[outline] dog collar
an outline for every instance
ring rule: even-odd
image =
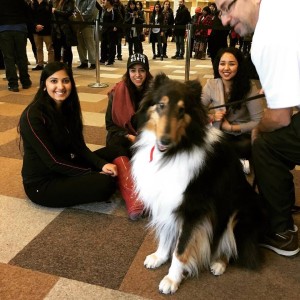
[[[153,146],[150,151],[150,161],[148,162],[152,162],[153,158],[153,154],[154,152],[155,146]]]

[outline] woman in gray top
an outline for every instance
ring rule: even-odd
[[[223,48],[218,53],[213,63],[214,73],[214,79],[209,79],[203,89],[202,98],[202,103],[208,108],[240,100],[257,95],[259,91],[254,83],[250,79],[245,60],[241,51],[236,48]],[[225,134],[236,150],[240,158],[249,159],[251,156],[251,131],[258,123],[262,117],[263,109],[263,103],[262,99],[258,99],[250,101],[216,109],[209,110],[209,115],[213,126],[219,127]]]

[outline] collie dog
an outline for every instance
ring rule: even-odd
[[[154,253],[146,257],[144,264],[147,268],[156,268],[171,259],[171,265],[167,275],[160,281],[159,291],[165,294],[175,293],[184,277],[197,275],[203,269],[209,269],[215,275],[223,274],[229,261],[234,261],[245,267],[254,268],[260,267],[261,259],[258,244],[258,234],[262,219],[256,193],[246,179],[239,159],[224,139],[221,131],[211,126],[208,122],[207,112],[200,102],[202,88],[199,81],[190,81],[183,83],[169,79],[165,74],[159,74],[155,78],[139,109],[140,121],[140,133],[133,147],[132,172],[137,192],[150,214],[149,226],[154,229],[158,242],[158,248]]]

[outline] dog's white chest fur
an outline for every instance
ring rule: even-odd
[[[189,183],[198,173],[204,160],[205,152],[196,146],[192,151],[175,154],[169,161],[162,162],[162,158],[163,154],[155,147],[156,141],[155,134],[151,131],[144,130],[140,139],[135,146],[137,150],[132,160],[132,171],[138,193],[145,206],[151,209],[154,218],[158,216],[163,219],[168,218],[174,209],[181,204],[184,191]]]

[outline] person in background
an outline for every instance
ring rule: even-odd
[[[190,56],[191,58],[194,50],[195,38],[195,32],[197,28],[196,28],[199,16],[200,16],[202,12],[202,8],[198,7],[195,8],[195,13],[191,18],[191,22],[192,26],[191,31],[191,41],[190,52]]]
[[[128,48],[129,56],[133,54],[134,53],[142,53],[142,44],[140,40],[140,35],[142,31],[142,27],[130,27],[126,28],[126,40],[128,43]],[[126,8],[124,24],[130,24],[134,25],[138,24],[142,24],[144,23],[144,19],[143,19],[141,14],[138,10],[136,6],[136,2],[133,0],[129,0]]]
[[[44,55],[43,46],[45,42],[48,55],[48,59],[47,62],[49,63],[54,61],[54,51],[51,33],[52,33],[52,26],[51,22],[52,16],[52,3],[46,0],[33,0],[31,8],[32,8],[32,12],[34,28],[35,32],[34,33],[34,38],[35,44],[37,48],[37,66],[31,69],[34,71],[38,70],[42,70],[44,66]]]
[[[129,215],[137,218],[143,214],[144,208],[142,204],[137,198],[134,192],[133,184],[130,172],[131,168],[130,161],[132,154],[130,149],[137,136],[138,128],[136,112],[137,112],[139,105],[147,90],[151,81],[152,76],[149,70],[149,64],[147,55],[136,53],[129,56],[127,63],[127,70],[120,82],[115,85],[108,95],[108,103],[105,120],[107,132],[106,145],[114,148],[118,148],[123,155],[113,160],[113,163],[117,165],[118,171],[118,183],[122,196],[126,203],[127,210]]]
[[[73,32],[72,28],[68,21],[74,10],[75,6],[75,0],[54,0],[53,2],[52,15],[54,23],[53,22],[52,33],[55,61],[61,61],[62,57],[63,62],[67,63],[69,67],[72,67],[73,57],[72,46],[77,46],[77,41],[76,32]]]
[[[61,62],[52,62],[45,66],[41,74],[39,88],[33,100],[25,109],[21,115],[18,127],[23,148],[23,163],[22,170],[23,186],[28,197],[33,203],[49,207],[66,207],[90,202],[107,201],[116,190],[115,178],[118,174],[116,165],[108,162],[106,158],[114,154],[104,148],[93,152],[86,146],[84,139],[82,118],[80,104],[72,72],[68,66]]]
[[[174,59],[184,59],[185,48],[184,39],[186,31],[186,29],[184,28],[177,28],[175,27],[174,31],[174,35],[176,44],[176,51],[175,55],[170,58]],[[176,12],[176,16],[174,21],[177,26],[184,26],[191,22],[191,16],[189,11],[184,4],[184,0],[179,0],[178,2],[179,6]]]
[[[299,0],[289,0],[289,4],[293,9],[289,10],[288,19],[288,29],[278,21],[278,16],[282,15],[282,7],[274,4],[274,0],[241,0],[233,1],[215,0],[217,6],[220,10],[223,25],[231,26],[239,35],[244,36],[254,32],[251,50],[251,57],[258,73],[263,90],[266,96],[267,108],[264,112],[262,119],[252,132],[253,145],[252,150],[255,176],[260,196],[267,210],[269,218],[269,227],[260,245],[284,256],[294,256],[300,251],[298,239],[298,229],[293,220],[292,211],[295,204],[295,187],[291,170],[300,164],[300,38],[299,16],[300,6]],[[283,36],[288,43],[284,43],[278,38]]]
[[[121,27],[118,33],[117,41],[116,50],[117,59],[121,61],[122,60],[122,39],[124,36],[124,30],[122,30]],[[125,7],[121,2],[120,0],[114,0],[114,6],[119,12],[122,18],[122,20],[125,20]]]
[[[195,29],[195,33],[194,35],[195,39],[194,44],[194,51],[195,53],[194,58],[199,59],[206,59],[207,42],[209,34],[207,33],[212,29],[203,28],[204,27],[211,27],[213,22],[211,12],[208,6],[205,6],[202,10],[201,14],[199,14],[197,21],[195,25],[198,26],[202,26],[202,28],[198,28]]]
[[[32,10],[33,0],[24,0],[25,2],[28,6],[29,16],[27,19],[27,37],[29,40],[31,44],[31,48],[35,58],[36,64],[37,62],[37,46],[36,46],[34,38],[35,28],[33,21]],[[30,65],[29,59],[28,61],[28,65]]]
[[[213,63],[214,75],[214,79],[209,79],[203,89],[202,102],[207,108],[229,103],[257,95],[259,92],[254,82],[251,82],[247,69],[247,65],[243,55],[239,49],[235,48],[224,48],[219,51]],[[263,109],[263,103],[261,99],[257,99],[243,103],[235,104],[226,108],[220,108],[209,111],[210,119],[213,125],[221,129],[225,134],[230,143],[234,148],[239,157],[243,160],[244,171],[248,174],[250,172],[249,165],[249,159],[251,159],[251,130],[256,126],[262,117]]]
[[[150,37],[150,42],[152,45],[153,59],[156,59],[156,57],[160,57],[160,60],[163,60],[163,40],[164,42],[166,38],[165,35],[165,30],[167,29],[158,28],[160,27],[154,27],[156,28],[151,28]],[[154,7],[154,9],[151,15],[150,20],[150,24],[153,25],[162,25],[164,21],[164,15],[163,15],[161,6],[159,2],[157,2]],[[155,46],[157,42],[158,53],[156,56],[155,52],[156,48]]]
[[[113,6],[115,0],[103,0],[103,8],[104,8],[102,16],[103,18],[102,20],[105,25],[102,27],[101,44],[101,55],[100,64],[104,64],[109,66],[114,64],[115,60],[116,51],[116,47],[120,30],[122,25],[123,21],[122,17],[118,9]],[[120,25],[116,25],[116,23],[119,24]],[[115,25],[108,25],[113,24]]]
[[[221,20],[219,16],[220,12],[218,10],[214,10],[214,15],[212,15],[212,30],[207,40],[208,48],[208,52],[210,56],[212,64],[219,50],[223,48],[227,48],[228,46],[227,38],[230,30],[222,25],[222,24]],[[214,5],[210,5],[210,7],[214,7]]]
[[[90,63],[89,69],[94,70],[96,67],[96,63],[95,65],[96,57],[95,32],[93,24],[80,24],[77,33],[77,39],[78,43],[77,48],[80,61],[80,65],[76,68],[83,69],[88,69],[88,63]],[[96,0],[76,0],[75,3],[77,7],[81,13],[83,18],[85,22],[93,22],[96,18],[98,11],[96,7]]]
[[[138,13],[139,17],[143,20],[143,24],[145,24],[145,13],[143,7],[143,3],[140,1],[136,1],[136,6]],[[140,44],[141,49],[140,52],[141,53],[143,54],[143,43],[145,40],[145,35],[143,27],[142,29],[140,29],[139,39],[141,43]]]
[[[28,66],[27,64],[28,60],[26,51],[27,35],[28,31],[27,26],[28,18],[30,17],[29,6],[22,0],[0,0],[0,45],[3,56],[5,66],[6,76],[8,83],[8,90],[14,92],[19,92],[17,68],[19,73],[19,79],[24,90],[30,88],[32,84],[28,71]]]
[[[209,4],[208,2],[208,7],[210,8],[211,12],[212,15],[216,15],[217,13],[217,7],[215,3],[214,2],[210,2]]]
[[[169,2],[168,0],[163,2],[163,8],[162,12],[164,17],[163,21],[163,25],[173,25],[174,23],[174,16],[173,11],[170,6],[170,0]],[[168,38],[172,36],[172,28],[165,28],[164,31],[165,37],[163,40],[163,58],[168,58],[167,53],[167,48]],[[160,53],[157,54],[160,55]]]

